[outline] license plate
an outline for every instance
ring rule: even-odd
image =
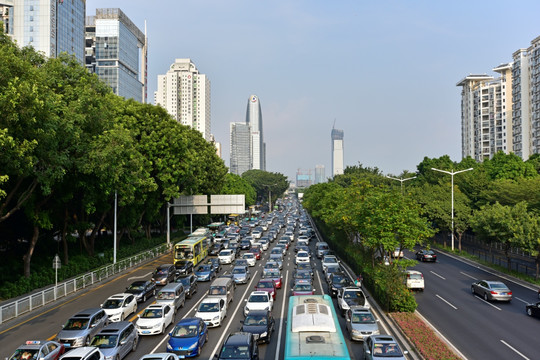
[[[507,295],[507,293],[506,292],[502,292],[501,295]]]
[[[69,348],[67,347],[71,347],[71,344],[67,343],[66,344],[65,342],[64,347]]]
[[[185,355],[178,355],[178,358],[182,359],[185,358]]]
[[[145,330],[141,332],[143,333],[141,334],[148,334],[151,332],[147,330]]]

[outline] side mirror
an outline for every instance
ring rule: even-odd
[[[240,323],[243,324],[244,324],[244,320],[240,320]]]

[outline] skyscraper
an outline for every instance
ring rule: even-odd
[[[177,59],[170,67],[169,71],[164,75],[158,75],[158,81],[157,90],[154,94],[154,103],[163,107],[180,123],[191,127],[198,130],[208,142],[210,139],[211,132],[210,89],[210,82],[205,74],[200,74],[195,65],[190,59]]]
[[[130,98],[140,102],[146,102],[145,75],[145,68],[139,64],[139,58],[146,59],[146,38],[142,31],[134,25],[132,21],[118,8],[96,9],[96,15],[86,17],[86,66],[90,72],[96,73],[98,77],[110,86],[114,93],[125,98]],[[142,49],[142,56],[139,55]]]
[[[266,170],[266,153],[265,155],[266,145],[263,136],[263,127],[261,107],[259,99],[256,95],[251,95],[248,100],[246,115],[246,123],[250,126],[251,136],[251,145],[252,167],[253,169]]]
[[[332,177],[335,177],[337,175],[343,174],[344,170],[344,134],[343,130],[339,130],[332,127],[331,136],[332,160]]]
[[[237,175],[241,175],[245,172],[252,169],[251,156],[251,133],[250,126],[246,123],[242,122],[230,123],[230,172]]]
[[[86,0],[72,0],[68,1],[50,0],[13,0],[13,16],[8,12],[7,18],[11,21],[10,26],[13,32],[8,32],[21,47],[29,45],[42,52],[48,57],[56,57],[63,52],[73,55],[80,63],[84,65],[84,28],[86,5]]]
[[[316,184],[323,183],[326,181],[325,177],[325,166],[323,165],[316,165],[315,168],[315,176],[314,183]]]

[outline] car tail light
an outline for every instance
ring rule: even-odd
[[[496,295],[499,293],[496,291],[492,291],[494,290],[490,291],[491,294]]]

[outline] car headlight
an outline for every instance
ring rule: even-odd
[[[82,337],[80,338],[78,338],[73,341],[73,346],[75,347],[82,346],[83,344],[84,338]]]
[[[114,356],[105,356],[105,358],[104,356],[105,360],[113,360]]]
[[[361,333],[361,331],[354,329],[352,329],[352,333],[356,335],[360,335]]]
[[[262,333],[261,332],[260,337],[266,337],[268,334],[266,331]]]
[[[188,349],[189,350],[193,350],[197,348],[198,344],[198,342],[195,342],[195,343],[189,346]]]
[[[167,343],[167,349],[169,350],[173,350],[173,347],[169,344],[171,343]]]
[[[212,320],[212,321],[216,321],[220,319],[220,318],[219,314],[218,316],[215,316]]]

